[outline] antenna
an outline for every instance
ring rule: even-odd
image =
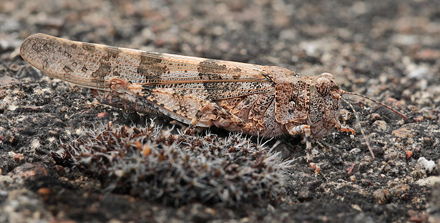
[[[355,95],[371,101],[388,109],[392,111],[405,119],[409,119],[406,116],[394,109],[389,106],[386,105],[373,99],[363,95],[357,93],[351,92],[347,92],[343,90],[341,90],[340,94],[342,94]]]
[[[373,151],[369,143],[369,141],[367,137],[364,132],[364,131],[360,123],[360,120],[355,109],[354,108],[351,103],[350,103],[346,100],[347,99],[341,98],[344,102],[348,104],[352,110],[354,114],[356,119],[356,123],[355,126],[359,128],[368,148],[371,155],[374,160],[375,158],[375,156]]]
[[[390,110],[397,114],[405,119],[409,119],[406,116],[394,109],[384,104],[366,96],[357,93],[351,92],[347,92],[343,90],[342,89],[340,94],[346,94],[359,96],[365,99],[367,99]],[[340,98],[349,105],[353,111],[357,121],[356,125],[359,125],[361,132],[366,142],[366,144],[368,148],[373,159],[375,158],[374,154],[370,146],[369,141],[364,132],[362,127],[359,122],[359,118],[356,111],[353,107],[352,104],[343,98]]]

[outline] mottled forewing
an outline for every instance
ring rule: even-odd
[[[42,34],[36,34],[27,38],[21,46],[20,51],[21,55],[28,63],[52,77],[57,78],[86,87],[102,90],[109,90],[109,85],[108,81],[111,76],[118,75],[112,67],[117,66],[114,58],[118,57],[120,50],[117,48],[85,43],[70,41]]]
[[[83,86],[100,90],[109,90],[109,81],[112,77],[116,77],[127,80],[134,85],[141,86],[145,92],[157,89],[166,89],[171,93],[181,95],[192,95],[201,99],[212,100],[218,100],[268,92],[273,88],[273,84],[267,77],[261,66],[249,64],[167,54],[113,47],[102,45],[71,41],[42,34],[35,34],[25,40],[20,49],[22,57],[32,65],[50,76]]]

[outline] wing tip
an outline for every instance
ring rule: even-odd
[[[51,36],[46,34],[40,33],[35,33],[37,34],[33,34],[27,37],[22,43],[19,50],[20,54],[24,60],[28,61],[29,57],[28,53],[29,54],[33,52],[30,52],[30,49],[32,49],[32,46],[35,42],[40,41],[43,39],[53,38],[55,38]]]

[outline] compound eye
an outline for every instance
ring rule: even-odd
[[[325,77],[329,79],[333,79],[333,75],[329,73],[323,73],[319,76],[324,77]]]
[[[327,78],[325,77],[321,77],[316,80],[315,88],[318,93],[323,97],[326,97],[330,92],[332,86],[332,82]]]

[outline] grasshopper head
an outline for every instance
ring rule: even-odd
[[[341,91],[340,87],[336,83],[332,75],[328,73],[324,73],[313,78],[312,83],[310,86],[310,93],[309,102],[310,104],[308,118],[309,116],[308,124],[311,130],[311,138],[319,139],[329,134],[335,127],[338,123],[339,105],[341,97]]]

